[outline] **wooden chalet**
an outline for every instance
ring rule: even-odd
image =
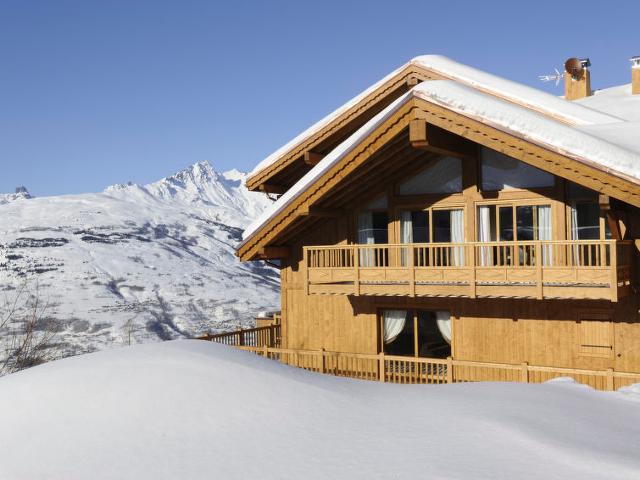
[[[423,56],[412,60],[315,125],[260,163],[247,182],[248,188],[279,196],[272,208],[247,230],[237,252],[242,261],[269,260],[281,267],[281,315],[276,344],[262,345],[280,359],[308,368],[359,377],[406,382],[489,380],[541,381],[565,374],[605,390],[640,381],[640,330],[638,280],[640,220],[640,65],[632,65],[633,84],[592,93],[588,60],[572,59],[566,63],[564,99],[437,56]],[[320,364],[299,360],[305,355],[320,358]],[[330,358],[345,358],[342,367]]]

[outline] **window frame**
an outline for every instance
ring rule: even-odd
[[[552,241],[558,239],[555,226],[557,220],[556,205],[556,201],[551,198],[526,198],[524,199],[502,200],[485,200],[474,202],[474,217],[475,221],[473,226],[474,230],[474,237],[476,242],[481,242],[478,238],[479,233],[478,222],[479,218],[478,211],[481,206],[496,206],[496,242],[505,242],[499,238],[500,228],[499,207],[511,206],[512,211],[512,224],[514,228],[514,242],[529,240],[519,240],[517,233],[517,207],[532,206],[530,207],[549,206],[551,210]]]

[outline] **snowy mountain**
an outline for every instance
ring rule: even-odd
[[[15,193],[1,194],[0,192],[0,205],[15,201],[24,199],[24,200],[33,198],[25,187],[21,186],[16,188]]]
[[[183,337],[250,324],[257,311],[278,307],[278,271],[260,264],[240,263],[234,253],[234,246],[241,238],[243,229],[270,204],[263,195],[248,191],[244,186],[245,174],[237,171],[218,173],[205,161],[154,183],[146,185],[127,184],[108,187],[103,193],[31,198],[27,192],[0,196],[0,307],[13,299],[21,289],[37,295],[46,306],[45,316],[56,322],[58,354],[67,355],[105,348],[113,344],[134,343]]]

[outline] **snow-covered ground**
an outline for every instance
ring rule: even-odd
[[[434,386],[381,384],[310,373],[220,345],[191,339],[121,348],[57,361],[0,378],[0,479],[136,479],[412,479],[640,479],[640,391],[600,392],[569,382],[558,381],[541,385],[486,383]]]
[[[240,263],[233,250],[247,224],[271,203],[264,195],[248,191],[244,186],[245,174],[237,171],[218,173],[204,161],[150,185],[118,185],[107,188],[103,193],[34,198],[25,193],[0,196],[0,308],[6,300],[10,302],[25,282],[30,292],[37,292],[41,302],[49,304],[44,315],[55,321],[57,354],[61,356],[102,349],[110,346],[174,338],[248,325],[259,311],[278,307],[278,271],[260,264]]]

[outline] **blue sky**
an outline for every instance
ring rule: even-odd
[[[639,2],[531,1],[420,1],[416,2],[340,1],[134,1],[0,0],[0,192],[12,191],[18,185],[25,185],[37,196],[98,191],[110,184],[129,181],[146,184],[198,161],[209,160],[218,171],[233,168],[247,170],[293,136],[413,56],[436,52],[502,76],[561,94],[561,87],[540,83],[536,76],[551,72],[570,56],[589,56],[592,61],[592,84],[595,89],[630,82],[628,57],[640,54]]]

